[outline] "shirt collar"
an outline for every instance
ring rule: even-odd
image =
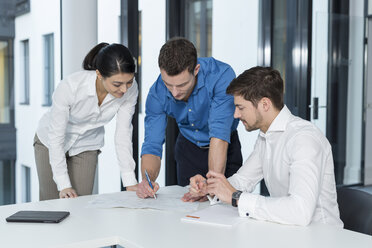
[[[290,118],[292,115],[290,111],[285,104],[284,106],[276,117],[271,124],[268,129],[266,133],[266,134],[261,131],[260,130],[260,135],[264,137],[269,133],[272,132],[278,132],[285,131],[288,121],[289,123]]]
[[[196,85],[193,90],[192,94],[194,95],[198,92],[200,88],[204,87],[205,83],[204,84],[205,77],[204,72],[202,66],[201,62],[200,64],[199,62],[197,63],[201,65],[200,66],[199,73],[198,71],[197,77],[197,81]]]
[[[96,72],[94,71],[89,71],[89,83],[87,89],[87,94],[90,96],[96,96]]]

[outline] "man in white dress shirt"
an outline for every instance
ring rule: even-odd
[[[336,191],[333,160],[331,147],[328,141],[318,128],[311,123],[293,115],[283,103],[283,81],[278,71],[270,68],[260,67],[254,67],[244,72],[231,82],[226,92],[234,96],[235,112],[234,117],[240,119],[247,131],[260,130],[254,149],[252,153],[237,173],[226,179],[223,174],[210,171],[207,175],[207,183],[201,175],[194,176],[190,180],[190,194],[201,196],[207,194],[216,195],[219,199],[238,208],[239,215],[285,224],[299,225],[303,226],[318,222],[342,227],[343,223],[340,219]],[[271,197],[266,197],[251,193],[263,178]]]

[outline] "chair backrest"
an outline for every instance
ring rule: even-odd
[[[344,228],[350,230],[360,232],[366,234],[372,235],[372,194],[356,189],[348,188],[337,188],[337,199],[339,207],[340,213],[340,217],[344,224]]]

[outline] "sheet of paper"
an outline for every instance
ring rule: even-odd
[[[137,197],[136,193],[131,191],[127,191],[110,194],[97,195],[93,200],[89,202],[88,208],[115,208],[119,207],[140,209],[145,208],[158,209],[163,210],[186,211],[197,211],[199,204],[198,202],[189,203],[191,202],[183,202],[181,199],[184,194],[188,192],[188,190],[186,187],[176,186],[168,186],[160,188],[156,195],[157,195],[157,199],[151,198],[142,199]]]
[[[237,208],[224,204],[217,204],[219,205],[214,205],[195,212],[187,215],[181,218],[181,221],[185,222],[205,224],[211,225],[215,225],[223,227],[231,227],[235,224],[240,222],[245,219],[239,216]]]

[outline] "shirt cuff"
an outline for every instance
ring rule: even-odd
[[[231,131],[225,132],[226,133],[221,132],[221,129],[219,133],[218,133],[211,131],[209,133],[209,139],[213,138],[217,138],[221,140],[225,141],[230,144],[231,140],[230,142],[231,135]]]
[[[146,154],[149,154],[157,156],[161,158],[162,158],[162,149],[163,145],[160,146],[160,150],[156,145],[150,146],[152,145],[148,145],[144,143],[142,146],[141,157]]]
[[[138,183],[136,179],[135,174],[134,172],[129,172],[125,173],[121,173],[121,177],[122,181],[124,187],[135,185]]]
[[[59,176],[55,176],[54,178],[54,182],[55,181],[57,185],[58,191],[60,191],[67,188],[72,188],[69,176],[67,173]]]
[[[247,192],[243,192],[245,193],[242,193],[239,199],[238,206],[239,216],[242,217],[253,217],[255,213],[256,203],[257,203],[258,195],[252,194]]]

